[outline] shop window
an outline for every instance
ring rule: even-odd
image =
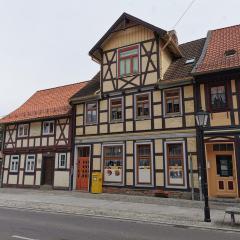
[[[150,118],[150,96],[147,92],[147,94],[142,94],[136,95],[136,119],[146,119]]]
[[[123,120],[123,113],[122,98],[117,98],[115,99],[111,99],[110,102],[110,117],[112,122],[121,121]]]
[[[87,103],[86,106],[86,123],[89,124],[96,124],[97,122],[97,103],[95,102],[91,102],[93,103]]]
[[[217,171],[217,175],[221,176],[222,177],[228,177],[233,176],[233,167],[232,156],[230,155],[217,155],[216,158]]]
[[[123,176],[124,172],[123,167],[124,163],[123,156],[123,145],[106,145],[108,146],[103,146],[103,164],[104,178],[104,182],[109,184],[113,183],[114,184],[123,184]]]
[[[31,171],[31,173],[34,172],[35,168],[35,155],[27,155],[25,170],[25,171],[30,173]]]
[[[43,124],[43,135],[47,135],[54,134],[54,121],[44,121]]]
[[[218,111],[225,110],[227,107],[227,101],[226,86],[224,85],[217,85],[219,86],[214,86],[210,87],[210,106],[210,110],[214,111]]]
[[[151,185],[152,183],[152,145],[149,143],[144,143],[142,144],[137,144],[136,147],[136,168],[137,174],[136,172],[137,180],[137,184],[142,185],[146,184],[147,185]]]
[[[185,174],[185,164],[184,147],[184,143],[182,142],[174,142],[172,143],[166,143],[166,147],[165,152],[166,150],[166,172],[167,170],[166,176],[167,184],[170,188],[171,186],[178,187],[183,187],[186,185]]]
[[[19,169],[19,156],[11,156],[10,165],[10,172],[13,173],[17,173]]]
[[[20,124],[18,127],[18,137],[27,137],[28,136],[29,128],[29,124]]]
[[[138,45],[136,46],[120,49],[118,52],[118,75],[119,77],[124,76],[136,74],[139,72],[139,49]]]
[[[181,114],[181,98],[180,89],[174,89],[172,90],[168,90],[164,91],[165,95],[165,115],[180,114]]]

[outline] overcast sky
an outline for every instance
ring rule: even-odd
[[[98,65],[92,61],[87,53],[91,48],[117,19],[124,11],[166,30],[170,31],[189,4],[192,0],[85,0],[0,0],[0,112],[0,116],[7,114],[17,108],[37,90],[87,80],[91,78],[99,69]],[[181,43],[205,37],[209,29],[214,29],[232,25],[240,24],[240,0],[197,0],[175,29],[178,35],[179,41]]]

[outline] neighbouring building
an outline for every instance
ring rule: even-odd
[[[3,160],[2,151],[3,137],[3,127],[0,123],[0,186],[1,188],[2,181],[1,181],[2,179],[1,175],[2,177],[2,164]]]
[[[2,119],[0,121],[4,126],[4,134],[3,155],[4,157],[2,181],[3,187],[33,187],[38,188],[41,186],[49,186],[55,189],[69,189],[70,186],[72,153],[71,141],[72,137],[72,109],[69,103],[69,99],[85,85],[85,83],[79,83],[38,91],[19,108]]]
[[[207,37],[206,44],[203,50],[199,61],[195,67],[193,72],[196,84],[195,83],[196,91],[195,99],[197,111],[201,108],[208,111],[210,115],[209,127],[205,131],[205,149],[208,172],[209,194],[212,197],[238,197],[240,193],[240,121],[240,53],[240,25],[209,31]]]

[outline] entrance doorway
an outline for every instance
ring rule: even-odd
[[[206,144],[206,155],[208,171],[209,196],[216,197],[230,197],[234,198],[238,196],[237,174],[236,169],[236,163],[234,147],[234,143],[213,143],[209,144]]]
[[[79,148],[78,157],[77,170],[76,189],[79,190],[84,191],[88,191],[89,189],[89,165],[90,151],[90,147],[88,146],[84,146]]]
[[[41,185],[53,185],[54,169],[54,156],[43,156],[42,171]]]

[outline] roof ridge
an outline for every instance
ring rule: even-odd
[[[210,30],[212,31],[216,31],[230,28],[239,27],[240,27],[240,24],[235,24],[235,25],[223,27],[215,29]]]
[[[89,82],[91,80],[87,80],[85,81],[74,83],[64,85],[53,87],[48,88],[44,89],[37,90],[35,93],[40,92],[51,90],[59,88],[68,87],[66,86],[71,86],[75,85]]]
[[[197,39],[186,42],[179,44],[179,46],[180,46],[194,42],[206,39],[206,37],[202,37],[202,38]]]

